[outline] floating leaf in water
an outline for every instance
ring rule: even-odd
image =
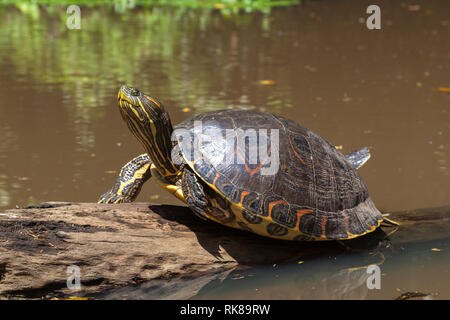
[[[342,150],[343,149],[343,145],[338,145],[334,147],[338,150]]]
[[[216,9],[223,9],[225,6],[225,4],[221,3],[217,3],[213,5],[213,8]]]
[[[348,102],[352,101],[352,98],[347,95],[347,93],[345,93],[343,98],[342,99],[343,102]]]
[[[303,261],[298,261],[298,264],[303,264],[305,262]]]
[[[260,79],[259,84],[264,85],[273,85],[277,83],[273,80],[261,80]]]
[[[421,7],[421,6],[417,4],[418,5],[409,5],[408,8],[409,11],[420,11]]]
[[[437,90],[437,91],[442,92],[446,92],[450,93],[450,88],[446,87],[439,87]]]
[[[307,71],[312,72],[316,72],[317,70],[317,68],[309,65],[305,65],[304,67]]]
[[[188,107],[186,107],[182,109],[182,112],[189,112],[192,110]]]
[[[437,252],[441,251],[442,250],[437,248],[433,248],[430,250]]]
[[[422,87],[422,83],[420,82],[416,82],[416,86],[418,87]]]

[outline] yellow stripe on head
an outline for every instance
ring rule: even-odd
[[[146,96],[147,99],[151,101],[160,108],[161,108],[160,102],[159,104],[156,100],[149,96]]]

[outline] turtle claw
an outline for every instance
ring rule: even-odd
[[[205,213],[200,211],[194,210],[191,208],[191,209],[197,217],[198,217],[203,220],[208,220],[208,219]]]

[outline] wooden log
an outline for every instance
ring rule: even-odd
[[[224,277],[234,268],[261,264],[273,264],[322,255],[348,250],[348,246],[334,242],[294,242],[270,239],[242,231],[231,229],[212,222],[199,219],[186,207],[138,203],[116,204],[69,203],[50,202],[38,206],[19,209],[13,209],[0,213],[0,297],[44,298],[80,296],[91,296],[109,290],[143,282],[154,283],[155,298],[186,298],[212,279]],[[442,220],[442,213],[438,216],[431,214],[421,216],[416,213],[395,216],[403,225],[398,242],[410,241],[406,233],[419,220]],[[346,241],[349,245],[369,250],[378,250],[380,241],[386,237],[381,229],[362,239]],[[67,281],[70,276],[67,269],[71,266],[77,266],[80,270],[81,290],[68,289]],[[450,210],[445,209],[444,215],[448,218]]]

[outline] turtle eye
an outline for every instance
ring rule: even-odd
[[[131,95],[136,96],[140,95],[139,94],[139,90],[135,89],[134,89],[131,91]]]

